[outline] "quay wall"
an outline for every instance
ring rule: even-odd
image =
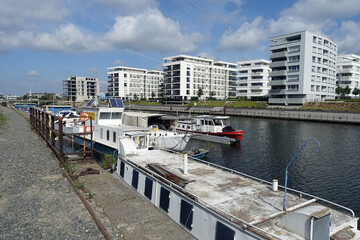
[[[155,105],[151,106],[147,105],[126,105],[126,110],[133,111],[147,111],[168,112],[174,114],[182,113],[191,114],[211,114],[233,116],[240,116],[253,117],[268,118],[279,119],[296,120],[315,121],[322,122],[339,123],[356,124],[360,124],[360,113],[344,112],[334,112],[314,111],[296,110],[274,109],[252,109],[236,108],[214,107],[195,107],[167,105]]]

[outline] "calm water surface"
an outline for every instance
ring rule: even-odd
[[[211,162],[251,175],[269,181],[273,179],[279,179],[279,184],[284,185],[285,173],[286,166],[300,147],[310,138],[316,138],[322,145],[316,154],[317,143],[311,140],[288,168],[288,187],[296,189],[334,202],[353,209],[356,215],[360,217],[360,126],[298,121],[279,120],[241,117],[234,117],[230,120],[234,129],[244,129],[244,134],[240,144],[236,145],[227,145],[211,143],[212,148],[206,159]],[[191,146],[203,147],[209,144],[196,140],[191,140]]]

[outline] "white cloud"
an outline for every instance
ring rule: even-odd
[[[180,30],[180,25],[169,18],[165,18],[159,10],[152,8],[138,14],[131,16],[120,16],[116,17],[116,21],[113,27],[104,37],[105,41],[117,48],[124,49],[131,49],[136,51],[145,50],[165,52],[191,52],[197,49],[197,44],[203,41],[202,35],[198,33],[193,33],[189,35],[182,34]]]
[[[293,16],[301,18],[306,22],[310,22],[317,21],[315,22],[325,21],[329,19],[334,19],[346,17],[351,17],[359,13],[360,13],[360,5],[358,0],[315,0],[317,1],[311,0],[299,0],[290,8],[283,10],[281,14],[283,16]]]
[[[289,8],[285,9],[280,13],[280,17],[276,19],[271,18],[265,19],[258,17],[250,23],[245,21],[239,29],[234,32],[230,30],[226,31],[222,36],[219,42],[219,49],[229,51],[233,49],[242,50],[258,48],[263,44],[265,40],[275,36],[298,31],[306,30],[328,36],[339,45],[339,50],[344,49],[344,51],[356,51],[360,52],[360,48],[356,42],[360,37],[358,33],[360,30],[359,26],[360,24],[352,21],[342,20],[360,14],[360,5],[357,0],[346,0],[342,1],[334,0],[298,0]]]
[[[251,23],[245,22],[238,30],[234,32],[231,30],[227,30],[222,36],[219,42],[219,50],[237,50],[242,51],[257,46],[260,41],[265,40],[267,36],[264,27],[263,29],[262,18],[257,16]]]
[[[337,43],[338,44],[339,54],[346,54],[355,53],[359,54],[360,52],[360,47],[359,43],[360,35],[360,23],[357,23],[353,21],[345,21],[341,24],[340,28],[336,29],[332,35],[331,34],[331,39]]]
[[[41,75],[36,71],[34,70],[30,70],[26,75],[27,76],[33,77],[37,77]]]
[[[102,49],[106,50],[106,46],[103,46],[101,41],[90,35],[86,35],[80,31],[77,27],[72,24],[66,24],[68,25],[63,25],[53,33],[46,32],[26,31],[20,31],[15,34],[11,35],[10,34],[0,33],[0,52],[5,52],[10,51],[16,48],[24,47],[41,50],[47,51],[62,52],[66,52],[73,53],[84,52],[97,51]]]
[[[118,11],[119,12],[127,12],[125,13],[134,12],[138,12],[148,8],[156,6],[157,2],[156,0],[130,0],[132,1],[126,0],[92,0],[90,1],[104,6],[108,6]]]
[[[23,1],[5,0],[1,0],[0,15],[0,31],[12,32],[19,29],[28,29],[33,28],[35,22],[57,22],[63,20],[70,12],[66,7],[66,0],[29,0]]]

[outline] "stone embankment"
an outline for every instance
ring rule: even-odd
[[[277,109],[245,109],[237,108],[215,107],[191,107],[180,105],[156,105],[152,106],[138,105],[127,105],[125,110],[134,111],[147,111],[168,112],[174,114],[213,114],[233,116],[259,117],[264,118],[284,119],[291,120],[317,121],[318,122],[343,123],[354,124],[360,124],[360,113],[352,112],[333,112],[313,111],[299,110]]]
[[[104,239],[90,215],[65,177],[55,158],[45,144],[31,129],[29,123],[21,116],[11,109],[0,106],[0,112],[8,118],[6,124],[0,128],[0,239]],[[192,237],[144,199],[110,173],[102,171],[100,175],[90,175],[79,177],[80,181],[84,183],[86,193],[91,192],[92,198],[88,202],[105,227],[110,236],[115,239],[192,239]],[[74,169],[78,172],[91,167],[95,169],[100,167],[95,164],[75,164]]]

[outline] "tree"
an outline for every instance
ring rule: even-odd
[[[152,91],[151,96],[154,100],[155,97],[155,95],[154,91]]]
[[[352,94],[355,95],[355,96],[360,94],[360,89],[356,88],[354,88]]]
[[[347,85],[344,90],[344,96],[350,94],[351,90],[348,85]]]
[[[134,100],[138,100],[138,95],[135,93],[133,97],[134,97]]]
[[[210,99],[214,99],[215,93],[216,92],[212,91],[210,93]]]
[[[202,88],[199,88],[197,92],[197,95],[199,99],[203,94],[203,92]]]
[[[343,88],[339,86],[335,89],[336,94],[340,95],[340,98],[343,98],[344,94],[345,96],[344,92],[344,88]]]

